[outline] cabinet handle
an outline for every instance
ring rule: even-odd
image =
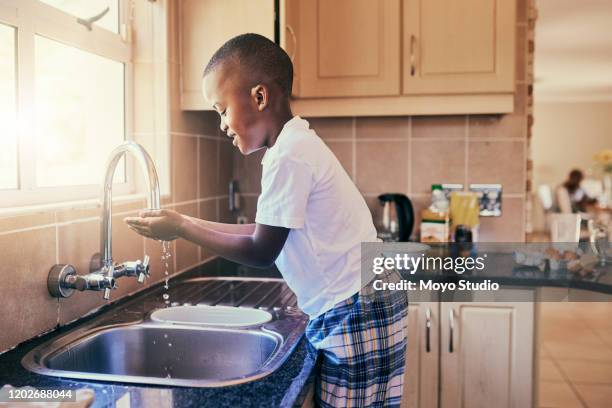
[[[430,308],[427,308],[425,313],[426,317],[426,330],[425,335],[426,333],[425,346],[426,351],[428,354],[431,350],[430,338],[431,322],[431,312]]]
[[[415,76],[416,71],[415,56],[415,51],[416,39],[415,35],[411,35],[410,38],[410,74],[411,76]]]
[[[289,55],[291,61],[293,64],[295,56],[297,52],[297,38],[293,29],[290,25],[286,25],[286,29],[289,33],[291,35],[293,46],[293,51],[291,55]]]
[[[453,340],[454,332],[454,309],[451,308],[449,311],[449,329],[450,327],[449,336],[449,353],[453,353],[454,351],[454,338]]]

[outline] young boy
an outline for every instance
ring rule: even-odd
[[[129,226],[144,236],[164,240],[183,238],[214,251],[221,256],[236,262],[257,267],[266,267],[275,263],[289,286],[296,294],[300,308],[311,317],[305,334],[320,356],[315,391],[317,404],[325,407],[374,406],[400,406],[406,345],[405,334],[407,301],[405,293],[374,293],[360,290],[360,242],[377,241],[371,215],[361,195],[334,155],[305,120],[292,114],[289,100],[292,88],[293,68],[289,57],[279,46],[259,34],[244,34],[229,40],[213,55],[203,74],[203,94],[221,117],[221,128],[244,155],[266,148],[262,163],[262,190],[257,205],[255,223],[244,225],[218,223],[194,218],[168,210],[142,212],[141,217],[125,219]]]

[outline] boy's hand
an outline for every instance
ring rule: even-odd
[[[179,238],[180,234],[180,230],[186,219],[180,213],[170,210],[144,210],[139,212],[139,217],[126,217],[124,220],[127,224],[129,228],[135,231],[139,234],[149,238],[158,240],[169,241]]]

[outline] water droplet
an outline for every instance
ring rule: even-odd
[[[168,343],[168,347],[172,347],[172,343]]]
[[[165,293],[162,295],[163,299],[168,300],[169,298],[169,294],[167,293]]]
[[[164,338],[167,338],[169,336],[166,334],[164,334]]]

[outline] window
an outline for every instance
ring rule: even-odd
[[[0,208],[93,198],[98,198],[107,158],[111,150],[131,135],[129,116],[126,112],[130,99],[130,84],[131,74],[130,47],[121,34],[128,4],[128,0],[0,0],[0,119],[2,126],[0,132]],[[115,191],[122,195],[134,192],[130,160],[126,164],[122,160],[115,174]]]

